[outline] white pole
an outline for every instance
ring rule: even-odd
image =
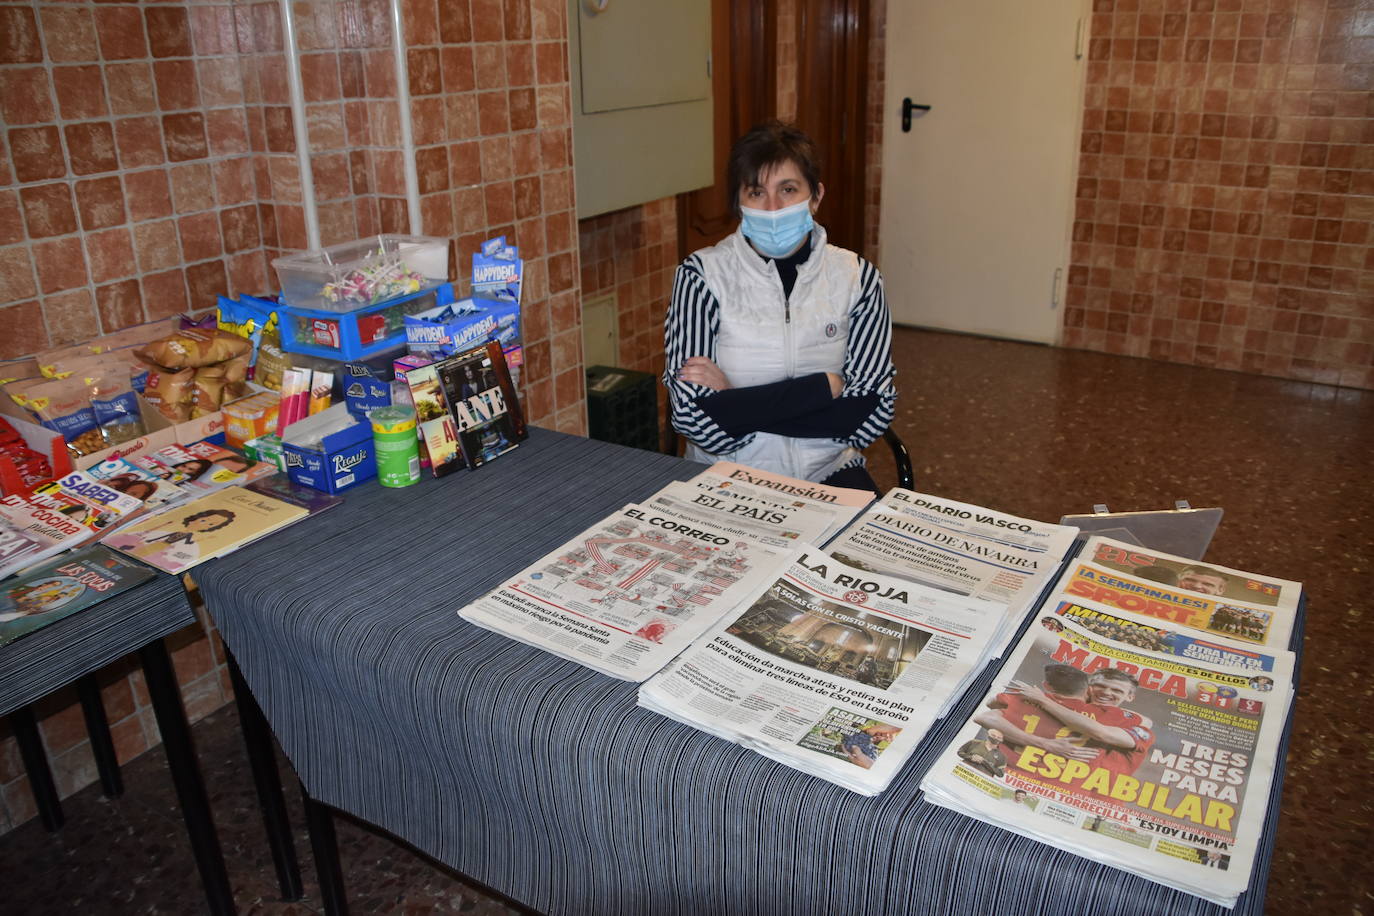
[[[300,71],[300,58],[290,6],[292,0],[280,0],[285,46],[288,57],[287,77],[291,101],[293,125],[308,246],[312,251],[322,248],[318,215],[314,191],[306,110]]]
[[[418,177],[411,111],[411,101],[408,82],[408,70],[401,9],[401,0],[390,0],[390,7],[393,35],[393,49],[402,140],[403,166],[410,231],[411,235],[421,235],[421,219]]]

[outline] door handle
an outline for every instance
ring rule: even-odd
[[[911,128],[912,115],[913,111],[918,111],[925,112],[931,110],[931,106],[927,104],[920,104],[914,103],[909,97],[904,99],[902,107],[902,132],[909,132]]]

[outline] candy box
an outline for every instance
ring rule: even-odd
[[[293,305],[281,305],[278,310],[281,326],[281,344],[284,351],[335,360],[360,360],[372,357],[403,344],[406,338],[404,320],[406,316],[424,312],[453,302],[453,285],[446,283],[439,287],[347,311],[311,309]]]
[[[469,298],[446,304],[439,304],[431,310],[406,316],[404,320],[407,348],[413,353],[423,353],[436,358],[451,356],[491,339],[500,340],[504,351],[518,346],[520,335],[518,303],[506,300]]]
[[[431,237],[383,234],[336,245],[319,250],[285,256],[272,260],[282,287],[282,300],[293,308],[347,312],[425,290],[440,285],[448,279],[448,239]]]
[[[240,448],[247,442],[269,432],[275,428],[280,400],[280,392],[266,390],[226,404],[222,409],[224,415],[226,444],[233,448]]]
[[[288,477],[293,482],[330,493],[336,493],[376,476],[377,472],[371,426],[365,421],[360,422],[348,412],[346,404],[338,404],[289,426],[282,445]]]

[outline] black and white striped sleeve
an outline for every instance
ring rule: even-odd
[[[697,398],[712,393],[712,389],[682,381],[676,376],[686,360],[694,356],[703,356],[715,361],[720,318],[720,304],[705,282],[699,257],[693,255],[686,259],[676,271],[672,296],[665,324],[665,345],[666,361],[663,380],[668,392],[673,427],[705,451],[718,454],[738,449],[753,439],[752,433],[739,438],[730,437],[698,404]]]
[[[865,259],[859,257],[860,275],[860,294],[850,312],[850,324],[844,369],[845,384],[841,396],[878,395],[878,404],[845,443],[861,450],[883,434],[895,416],[896,391],[894,382],[895,370],[891,355],[892,322],[885,298],[881,276],[877,269]]]

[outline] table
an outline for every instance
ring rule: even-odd
[[[131,589],[42,628],[0,648],[0,714],[12,716],[21,745],[28,745],[25,761],[42,808],[56,803],[47,769],[28,706],[42,697],[89,676],[104,666],[134,651],[139,654],[167,759],[211,912],[218,914],[235,912],[229,882],[171,661],[162,639],[196,621],[180,577],[159,574]],[[82,697],[89,721],[99,703],[98,692],[89,688]],[[96,756],[109,755],[102,773],[113,763],[113,748],[102,749],[98,734],[91,735]],[[103,727],[95,730],[109,742]]]
[[[927,805],[917,791],[918,782],[992,680],[987,671],[883,795],[867,799],[635,706],[636,684],[614,680],[458,619],[457,609],[624,503],[645,498],[669,480],[687,479],[702,467],[678,459],[536,429],[522,447],[479,470],[388,492],[371,483],[348,493],[343,506],[198,570],[198,582],[212,615],[310,796],[383,828],[451,867],[544,913],[595,914],[1013,912],[1225,913],[1220,907]],[[1270,843],[1238,912],[1261,913]]]

